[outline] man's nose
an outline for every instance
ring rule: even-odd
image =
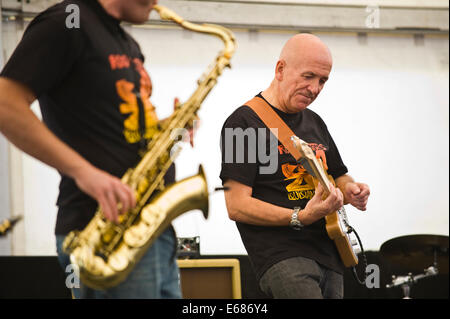
[[[320,90],[320,84],[317,82],[315,81],[309,84],[308,89],[311,95],[313,95],[310,97],[314,98],[319,94]]]

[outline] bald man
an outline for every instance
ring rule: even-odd
[[[235,221],[257,277],[261,290],[272,298],[343,298],[343,266],[333,241],[327,237],[324,217],[348,203],[361,210],[365,211],[370,191],[366,184],[355,182],[351,177],[325,124],[317,114],[307,108],[318,96],[329,77],[332,67],[332,57],[329,49],[318,37],[308,34],[297,34],[288,40],[282,50],[275,68],[275,76],[269,87],[256,96],[264,100],[268,107],[273,109],[298,137],[308,142],[316,155],[321,157],[330,175],[334,177],[337,185],[326,199],[322,199],[323,189],[320,184],[316,190],[311,177],[280,142],[277,143],[277,164],[275,172],[265,173],[263,169],[268,164],[259,157],[255,160],[251,152],[261,153],[261,146],[267,155],[274,151],[270,146],[268,129],[254,111],[245,105],[237,109],[225,122],[222,129],[222,168],[220,176],[224,186],[228,188],[225,194],[226,205],[230,219]],[[240,138],[240,132],[244,132],[244,154],[240,154],[244,160],[237,160],[240,144],[226,137]],[[260,135],[258,128],[267,130],[266,135]],[[256,135],[256,139],[248,138]]]
[[[39,14],[28,26],[23,37],[1,73],[0,80],[0,132],[23,151],[58,170],[61,175],[60,190],[57,202],[58,211],[55,229],[58,258],[65,272],[70,263],[69,256],[62,251],[62,244],[65,237],[71,231],[84,229],[100,205],[106,219],[118,223],[118,215],[136,205],[133,191],[119,180],[126,170],[135,166],[141,158],[140,151],[145,150],[158,122],[154,109],[149,100],[152,90],[152,83],[143,66],[144,57],[137,42],[121,27],[120,22],[142,23],[146,21],[157,0],[66,0]],[[179,274],[175,257],[177,244],[174,230],[171,225],[159,237],[123,283],[105,291],[91,289],[82,283],[72,285],[74,297],[81,298],[180,298]],[[43,122],[36,117],[29,107],[34,100],[39,100]],[[165,178],[167,184],[175,181],[175,167],[170,168]],[[72,277],[73,269],[66,274]]]

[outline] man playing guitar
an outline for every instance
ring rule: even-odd
[[[248,132],[267,127],[253,109],[245,105],[237,109],[226,121],[222,130],[222,170],[220,176],[227,190],[225,196],[229,217],[235,221],[253,266],[262,291],[272,298],[343,298],[343,275],[344,265],[333,241],[327,234],[324,217],[336,212],[345,204],[350,204],[362,211],[366,210],[370,190],[366,184],[356,182],[349,176],[335,144],[325,124],[317,114],[307,108],[321,92],[332,68],[332,59],[330,51],[320,39],[310,34],[297,34],[290,39],[283,48],[275,69],[275,76],[270,86],[255,97],[264,101],[268,108],[272,108],[294,133],[298,137],[307,142],[321,161],[328,174],[334,178],[337,187],[330,184],[325,192],[321,184],[314,186],[314,180],[305,168],[279,142],[277,155],[278,167],[274,173],[268,174],[261,171],[264,163],[244,154],[244,161],[229,161],[228,151],[239,152],[226,138],[226,130],[231,130]],[[260,146],[268,144],[259,140],[252,147],[250,138],[246,136],[245,150],[249,151],[258,149],[257,154],[261,153]],[[267,145],[266,154],[271,151]]]

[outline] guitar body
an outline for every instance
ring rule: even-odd
[[[335,212],[325,217],[326,221],[326,228],[329,238],[333,240],[335,244],[341,259],[345,266],[345,267],[349,267],[356,266],[358,263],[357,251],[354,250],[351,240],[350,236],[342,231],[340,218],[338,212]]]
[[[353,247],[357,241],[352,239],[348,233],[347,235],[348,226],[347,217],[342,207],[341,210],[330,214],[325,217],[326,223],[326,228],[329,238],[334,241],[337,249],[342,261],[346,267],[356,266],[358,263],[357,250],[359,249]],[[329,180],[336,186],[335,182],[332,176],[326,174]]]

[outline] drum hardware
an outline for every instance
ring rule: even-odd
[[[428,277],[437,275],[439,272],[437,266],[431,266],[425,269],[423,274],[419,274],[414,276],[410,273],[406,276],[398,276],[392,275],[392,283],[386,285],[386,288],[391,288],[400,286],[402,289],[404,295],[403,299],[411,299],[410,294],[411,286],[421,279]]]
[[[387,288],[401,287],[404,295],[403,299],[411,299],[410,294],[412,286],[422,279],[440,274],[448,274],[449,267],[448,263],[449,245],[449,237],[437,235],[411,235],[394,238],[388,241],[383,244],[380,249],[381,255],[395,266],[399,267],[408,271],[408,275],[404,276],[392,276],[392,282],[386,285]],[[413,275],[414,272],[424,271],[421,274]]]

